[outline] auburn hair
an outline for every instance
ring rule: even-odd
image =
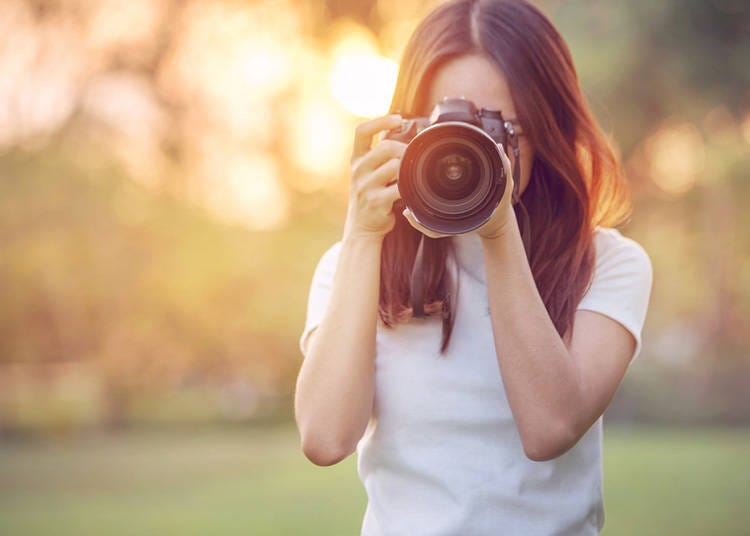
[[[434,72],[447,61],[463,55],[479,53],[490,59],[506,78],[522,130],[534,152],[529,184],[520,197],[529,214],[531,241],[528,261],[539,293],[559,335],[564,338],[572,327],[576,308],[591,283],[595,259],[593,235],[596,226],[615,226],[627,220],[632,210],[629,192],[618,159],[590,110],[582,93],[569,49],[561,36],[546,16],[526,0],[453,0],[436,7],[415,29],[404,51],[390,110],[406,117],[418,114],[425,106]],[[410,278],[421,233],[412,227],[401,213],[405,205],[400,198],[394,204],[395,226],[384,238],[381,259],[379,314],[385,326],[408,321],[412,316],[410,301]],[[451,237],[434,239],[424,236],[424,282],[425,312],[440,312],[443,322],[441,353],[447,348],[455,321],[456,287],[446,268],[447,257],[456,255]]]

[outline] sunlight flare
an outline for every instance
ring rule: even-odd
[[[354,29],[350,34],[342,38],[334,49],[333,64],[329,80],[332,94],[345,109],[358,116],[371,117],[387,114],[395,85],[399,65],[394,61],[379,54],[376,47],[366,38],[366,34],[360,36]],[[360,29],[359,34],[364,34]]]

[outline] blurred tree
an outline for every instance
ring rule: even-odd
[[[353,0],[248,2],[169,0],[39,1],[5,0],[0,18],[0,126],[0,294],[0,364],[89,362],[102,382],[106,419],[112,423],[127,421],[134,398],[204,383],[217,388],[237,378],[249,379],[263,392],[291,392],[299,358],[297,346],[312,270],[322,251],[340,236],[348,194],[348,155],[354,123],[361,120],[334,97],[330,76],[342,56],[396,60],[413,27],[436,0]],[[625,228],[653,256],[655,280],[645,353],[699,371],[707,393],[739,397],[732,381],[746,377],[750,362],[750,221],[744,206],[750,199],[747,170],[750,165],[750,4],[742,0],[685,0],[606,2],[539,0],[539,4],[568,40],[585,92],[621,154],[635,192],[636,216]]]

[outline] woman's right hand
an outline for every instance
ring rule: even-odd
[[[351,161],[351,177],[350,196],[344,233],[344,237],[351,236],[362,236],[382,238],[394,227],[396,217],[392,210],[394,201],[400,198],[397,181],[400,162],[407,144],[386,138],[371,149],[373,137],[379,132],[392,129],[401,125],[402,117],[394,114],[381,117],[361,123],[356,127],[354,145]]]

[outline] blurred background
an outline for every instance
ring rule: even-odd
[[[356,475],[356,454],[334,467],[316,467],[302,456],[293,417],[293,388],[302,358],[298,349],[312,273],[321,253],[341,237],[346,210],[353,129],[358,122],[387,112],[402,50],[415,24],[438,2],[414,0],[1,0],[0,19],[0,534],[358,534],[366,499]],[[655,279],[642,349],[605,416],[605,534],[748,534],[750,490],[750,213],[750,6],[745,0],[537,1],[569,43],[587,99],[622,157],[635,202],[633,218],[621,231],[641,243],[651,256]]]

